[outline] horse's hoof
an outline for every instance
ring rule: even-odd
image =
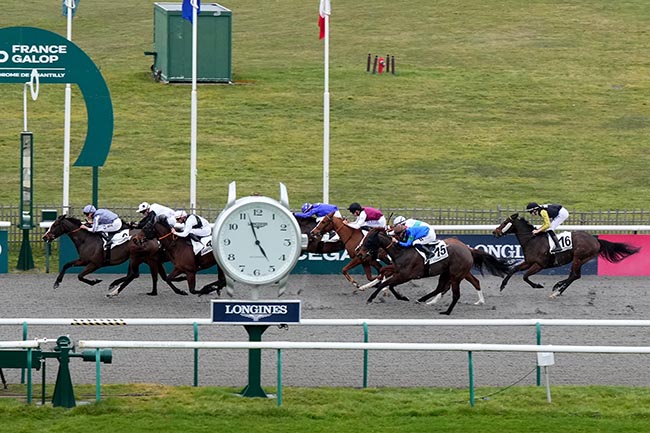
[[[445,312],[441,312],[438,314],[445,315],[449,316],[452,313],[449,311],[443,311]]]
[[[96,279],[98,280],[92,280],[90,283],[91,286],[93,286],[101,282],[102,280],[100,279]]]
[[[485,301],[478,301],[473,304],[475,305],[481,305],[485,304]]]
[[[147,292],[146,295],[151,296],[157,296],[157,292],[153,291],[151,292]]]
[[[499,291],[502,292],[505,288],[505,286],[501,286]]]
[[[53,288],[54,290],[58,288],[59,287],[59,283],[54,283]]]
[[[554,291],[549,295],[549,299],[556,299],[560,294],[559,292],[555,291]]]

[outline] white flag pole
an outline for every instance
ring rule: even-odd
[[[63,180],[62,214],[69,214],[69,194],[70,172],[70,141],[71,119],[71,84],[66,82],[65,91],[64,126],[64,145]],[[75,4],[74,0],[66,0],[67,14],[67,40],[72,41],[72,17]]]
[[[191,133],[190,190],[190,212],[196,212],[196,200],[197,152],[197,37],[198,15],[198,6],[195,0],[191,0],[192,10],[192,80],[191,103]]]
[[[323,117],[324,121],[323,130],[323,203],[329,203],[329,155],[330,139],[329,135],[330,129],[330,105],[329,82],[329,34],[330,12],[330,5],[328,0],[325,0],[325,7],[326,11],[324,18],[325,29],[324,36],[324,80],[323,111]]]

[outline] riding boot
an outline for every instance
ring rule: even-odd
[[[553,230],[548,230],[547,233],[549,234],[553,241],[555,245],[551,250],[551,253],[554,253],[561,252],[562,249],[559,243],[557,236]]]
[[[426,257],[428,258],[432,256],[433,254],[433,253],[430,248],[426,245],[422,244],[416,244],[416,248],[420,249],[423,253],[424,252]]]

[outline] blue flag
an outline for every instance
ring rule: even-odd
[[[67,17],[68,9],[67,5],[66,4],[67,0],[62,0],[62,13],[64,17]],[[74,17],[80,0],[73,0],[72,3],[72,16]]]
[[[193,13],[192,9],[193,9],[192,3],[196,1],[197,9],[197,16],[200,12],[200,0],[183,0],[182,9],[182,18],[183,18],[191,22],[192,22]]]

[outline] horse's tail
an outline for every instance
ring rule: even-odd
[[[504,276],[509,273],[511,266],[509,260],[498,258],[495,256],[480,249],[470,248],[474,262],[474,266],[482,275],[485,268],[491,275],[498,276]]]
[[[635,254],[639,252],[641,248],[639,247],[635,247],[625,243],[618,243],[600,239],[598,241],[600,245],[599,255],[609,261],[613,263],[617,263],[621,261],[631,255]]]

